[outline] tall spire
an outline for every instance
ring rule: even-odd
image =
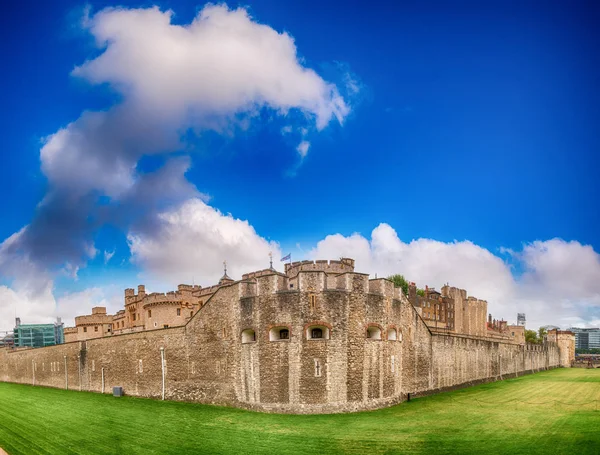
[[[269,254],[270,262],[270,269],[273,270],[273,260],[272,253],[270,250]]]

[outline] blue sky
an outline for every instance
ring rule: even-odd
[[[261,94],[243,126],[228,118],[228,127],[215,129],[189,121],[176,127],[182,145],[148,153],[136,151],[135,174],[140,178],[160,170],[172,159],[188,160],[184,180],[193,187],[148,204],[127,204],[97,188],[72,204],[62,204],[52,217],[35,207],[49,194],[62,201],[78,190],[62,184],[63,174],[45,172],[39,161],[43,141],[86,112],[109,112],[133,95],[97,68],[81,78],[72,69],[101,56],[106,48],[97,46],[82,18],[114,5],[134,9],[154,6],[175,12],[170,23],[187,26],[205,5],[195,2],[21,2],[3,7],[1,53],[4,70],[1,74],[3,121],[0,125],[3,141],[0,175],[0,242],[29,225],[40,226],[5,259],[1,282],[17,308],[31,299],[31,285],[9,261],[25,261],[49,281],[54,306],[41,315],[60,312],[60,298],[92,288],[133,286],[143,278],[159,287],[171,283],[151,261],[169,262],[170,258],[152,258],[133,252],[126,235],[138,235],[161,246],[164,230],[143,231],[162,214],[177,210],[185,200],[197,198],[236,220],[247,220],[257,237],[298,258],[324,253],[353,254],[352,233],[370,242],[369,259],[363,261],[365,271],[387,273],[397,270],[422,283],[437,286],[448,280],[472,287],[483,281],[477,276],[440,277],[449,269],[436,270],[436,248],[422,255],[433,256],[417,266],[405,259],[391,259],[376,251],[372,230],[384,222],[405,246],[415,239],[430,239],[451,250],[455,241],[472,243],[478,249],[461,257],[451,269],[487,252],[506,266],[519,294],[540,294],[539,289],[519,287],[556,279],[548,272],[583,274],[590,289],[573,299],[572,289],[561,287],[561,321],[576,313],[575,323],[600,321],[600,291],[594,283],[600,266],[598,155],[600,148],[600,60],[598,52],[600,8],[593,2],[484,2],[399,2],[365,3],[255,1],[244,3],[253,21],[293,36],[299,67],[313,69],[320,79],[335,86],[347,109],[340,120],[333,114],[321,128],[315,109],[261,105]],[[221,236],[200,245],[199,259],[210,258],[218,270]],[[179,270],[183,281],[193,279],[208,285],[214,274],[186,266]],[[77,231],[72,229],[73,206],[86,212]],[[341,245],[318,244],[332,234],[340,234]],[[64,238],[72,239],[73,252],[60,256]],[[304,158],[295,149],[304,139],[311,144]],[[484,298],[496,295],[481,284],[477,291]],[[529,312],[542,314],[543,302],[533,303]],[[587,264],[583,272],[565,266],[572,263]],[[450,251],[438,260],[452,262],[455,253]],[[80,247],[84,242],[96,251],[89,255]],[[100,167],[91,171],[90,178],[108,171]],[[197,98],[199,109],[206,113],[204,98]],[[503,317],[512,317],[513,307],[508,306]],[[106,291],[97,291],[96,297],[109,298]],[[528,256],[528,246],[542,256]],[[552,254],[551,245],[566,251]],[[558,238],[560,244],[539,244]],[[264,74],[279,69],[265,66]],[[18,300],[8,291],[26,296]],[[575,258],[582,250],[586,260]]]

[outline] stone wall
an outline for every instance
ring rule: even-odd
[[[11,352],[0,350],[0,380],[100,392],[104,376],[104,392],[109,393],[113,386],[123,386],[127,395],[160,398],[162,393],[161,347],[165,356],[165,399],[228,405],[264,411],[299,413],[342,412],[379,408],[403,401],[408,393],[420,395],[454,387],[495,380],[558,366],[561,362],[560,342],[532,346],[471,335],[432,332],[406,297],[387,280],[369,280],[367,274],[345,273],[332,277],[328,272],[303,270],[292,279],[277,273],[254,275],[252,279],[221,286],[185,326],[119,335],[43,348]],[[288,329],[289,338],[274,341],[269,334]],[[312,339],[312,328],[321,329],[324,339]]]

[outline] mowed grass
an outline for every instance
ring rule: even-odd
[[[164,402],[129,397],[119,398],[100,394],[0,383],[0,445],[10,454],[186,454],[209,453],[236,454],[254,453],[283,454],[319,453],[391,454],[395,453],[502,454],[600,454],[600,369],[558,369],[522,377],[417,399],[383,410],[350,414],[304,416],[265,414],[227,408],[186,403]]]

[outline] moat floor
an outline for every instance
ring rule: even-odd
[[[345,453],[369,454],[373,453],[524,454],[600,454],[600,369],[559,369],[514,379],[413,400],[388,409],[354,414],[305,416],[263,414],[212,406],[131,398],[115,398],[105,395],[0,383],[0,445],[10,454],[186,454],[209,453],[236,454],[248,453],[283,454],[316,453],[322,454]]]

